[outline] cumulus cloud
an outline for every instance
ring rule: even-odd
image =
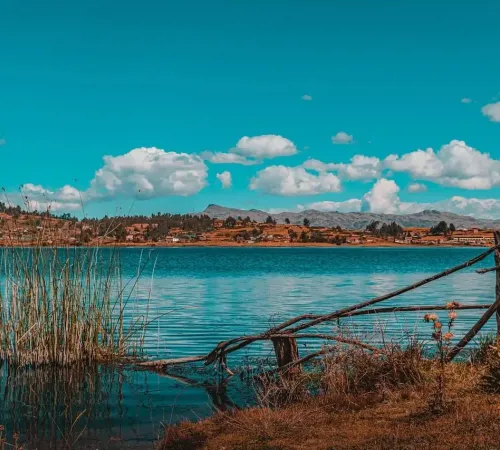
[[[469,98],[465,97],[466,98],[462,98],[461,101],[462,103],[467,104],[471,103],[473,101]]]
[[[206,186],[207,167],[200,157],[184,153],[168,152],[154,148],[138,148],[119,156],[103,156],[104,164],[95,174],[88,189],[80,192],[75,188],[68,185],[56,190],[50,190],[42,186],[29,183],[22,186],[22,195],[35,205],[51,205],[51,209],[62,209],[73,210],[81,207],[81,202],[89,202],[101,200],[110,200],[122,197],[131,197],[141,199],[169,196],[189,196],[197,193]]]
[[[393,180],[382,178],[375,183],[362,199],[351,199],[344,201],[323,201],[311,203],[304,205],[297,205],[297,210],[302,211],[306,209],[311,209],[322,211],[357,212],[361,211],[366,212],[392,214],[411,214],[421,212],[425,210],[435,210],[488,219],[500,219],[500,199],[489,199],[467,198],[460,196],[454,196],[450,198],[434,202],[404,202],[399,198],[400,188]]]
[[[383,168],[381,160],[375,157],[369,157],[362,155],[356,155],[351,158],[350,163],[325,163],[315,159],[310,159],[304,162],[302,166],[307,169],[321,172],[334,171],[341,179],[352,180],[370,180],[379,177]]]
[[[443,145],[437,153],[431,148],[424,150],[418,150],[405,154],[400,157],[396,155],[390,155],[384,160],[385,167],[398,172],[407,172],[415,179],[428,180],[444,185],[458,187],[465,189],[487,189],[500,184],[500,161],[492,159],[488,153],[482,153],[462,141],[452,140],[449,144]]]
[[[235,147],[229,151],[243,156],[259,159],[269,159],[281,156],[289,156],[297,153],[297,149],[293,142],[288,139],[278,135],[260,135],[262,136],[249,137],[245,136],[239,140]]]
[[[353,136],[346,133],[347,132],[340,131],[334,136],[332,136],[332,143],[337,144],[348,144],[352,143],[353,139]]]
[[[413,183],[408,186],[408,192],[413,193],[424,192],[427,190],[427,186],[423,184],[419,183]]]
[[[138,148],[119,156],[104,156],[104,166],[97,171],[87,194],[91,197],[99,198],[134,197],[142,199],[169,196],[186,196],[196,194],[206,186],[207,167],[199,156],[183,153],[169,152],[153,147],[151,148]]]
[[[302,100],[308,101],[312,101],[312,96],[308,95],[304,95],[300,98],[302,98]]]
[[[488,104],[482,107],[481,112],[490,119],[490,121],[496,122],[500,122],[500,102],[496,102],[498,103],[494,103]]]
[[[237,142],[236,146],[230,149],[227,153],[223,152],[214,152],[206,151],[201,153],[200,157],[205,160],[215,164],[232,164],[251,165],[258,164],[265,159],[270,159],[282,156],[290,156],[296,154],[298,151],[294,143],[288,139],[278,135],[262,135],[252,137],[244,136]]]
[[[224,172],[215,174],[217,178],[221,183],[223,188],[230,188],[232,184],[232,177],[230,172],[228,171],[224,171]]]
[[[358,199],[348,199],[350,200],[336,202],[334,201],[325,201],[315,202],[305,205],[297,205],[298,210],[312,209],[314,210],[327,212],[331,211],[344,212],[357,212],[361,211],[362,200]]]
[[[339,192],[341,189],[341,183],[339,178],[331,173],[322,173],[315,175],[308,172],[302,167],[288,167],[280,165],[278,166],[270,166],[258,172],[252,179],[249,186],[251,190],[260,190],[266,193],[285,196],[300,195],[311,195],[330,192]]]
[[[205,151],[200,154],[201,158],[214,164],[231,164],[250,165],[254,165],[260,162],[256,160],[247,159],[246,157],[233,153],[216,152]]]
[[[399,199],[399,186],[392,180],[382,179],[377,181],[372,188],[363,198],[361,210],[376,213],[410,214],[420,212],[426,210],[434,210],[472,216],[477,218],[496,219],[500,219],[500,200],[496,199],[489,199],[467,198],[460,196],[454,196],[449,199],[442,200],[435,202],[427,202],[423,203],[413,202],[404,202]]]
[[[362,209],[364,211],[368,211],[376,213],[395,213],[399,212],[399,203],[400,203],[398,194],[400,189],[398,185],[392,180],[382,178],[375,183],[370,191],[365,194],[363,198]]]
[[[81,194],[76,188],[66,185],[61,188],[54,191],[47,189],[40,185],[35,185],[31,183],[27,183],[21,186],[21,194],[23,198],[16,203],[25,204],[29,210],[45,211],[50,209],[52,211],[66,210],[71,211],[76,210],[81,208]]]

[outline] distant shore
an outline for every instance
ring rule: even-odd
[[[91,243],[83,245],[67,244],[51,244],[45,246],[62,248],[69,247],[94,247],[111,248],[115,247],[124,248],[173,248],[194,247],[199,248],[203,247],[220,248],[339,248],[343,247],[354,248],[486,248],[490,246],[486,245],[457,245],[449,244],[429,245],[405,244],[390,242],[383,242],[379,241],[368,243],[352,244],[346,243],[339,245],[328,243],[308,242],[310,243],[298,242],[256,242],[252,244],[223,241],[201,241],[172,243],[171,242],[119,242],[97,243]],[[22,248],[39,247],[39,244],[4,243],[0,243],[0,248]]]
[[[463,245],[444,244],[436,245],[426,245],[404,244],[389,242],[381,242],[379,241],[371,243],[353,244],[345,244],[339,245],[328,243],[314,243],[292,242],[257,242],[253,244],[230,242],[199,241],[197,242],[171,243],[161,242],[143,242],[139,243],[127,242],[114,243],[101,245],[103,247],[130,247],[145,248],[154,247],[169,248],[192,247],[249,248],[259,247],[260,248],[305,248],[309,247],[314,248],[338,248],[342,247],[357,248],[378,248],[382,247],[393,248],[438,248],[442,247],[449,248],[481,248],[490,247],[487,245],[475,245],[471,246]]]

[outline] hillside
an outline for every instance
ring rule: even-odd
[[[230,216],[237,217],[247,217],[258,222],[263,222],[270,215],[279,223],[284,223],[287,217],[292,224],[302,224],[305,217],[309,220],[312,226],[323,226],[332,227],[339,226],[345,229],[363,230],[371,221],[390,222],[395,222],[404,227],[431,227],[442,221],[453,224],[458,228],[500,228],[500,220],[482,219],[445,212],[426,210],[418,213],[405,215],[389,214],[378,214],[363,212],[342,213],[338,212],[325,212],[314,210],[307,210],[300,212],[284,212],[277,214],[270,214],[264,211],[254,209],[248,210],[229,208],[217,205],[211,204],[201,213],[213,218],[224,219]]]

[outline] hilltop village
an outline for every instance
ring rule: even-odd
[[[394,222],[386,223],[372,222],[362,230],[347,230],[338,226],[333,228],[311,226],[307,218],[300,224],[292,224],[287,218],[283,224],[278,224],[270,215],[262,224],[245,217],[229,217],[225,219],[214,219],[204,215],[196,216],[190,215],[154,214],[150,216],[137,216],[79,220],[67,214],[55,216],[49,214],[27,213],[19,209],[8,208],[4,206],[0,216],[0,246],[65,245],[116,246],[338,246],[346,245],[353,246],[485,246],[493,244],[493,231],[478,228],[466,229],[456,227],[443,221],[430,228],[412,227],[403,228]]]

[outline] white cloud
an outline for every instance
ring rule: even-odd
[[[252,180],[249,186],[251,190],[260,190],[266,193],[285,196],[300,195],[311,195],[330,192],[339,192],[341,189],[340,179],[332,173],[322,173],[315,175],[308,172],[302,167],[288,167],[280,165],[278,166],[270,166],[258,172]]]
[[[214,164],[233,164],[250,165],[254,165],[260,162],[256,160],[247,159],[246,157],[233,153],[215,152],[205,151],[200,154],[201,158],[210,162]]]
[[[462,103],[467,104],[471,103],[473,101],[469,98],[465,97],[466,98],[462,98],[461,101]]]
[[[348,212],[359,212],[361,209],[362,201],[359,199],[349,199],[349,200],[337,202],[331,201],[325,201],[315,202],[305,205],[297,205],[297,209],[301,210],[310,209],[327,212],[329,211]]]
[[[410,214],[420,212],[426,210],[434,210],[472,216],[477,218],[496,219],[500,219],[500,200],[496,199],[487,199],[467,198],[459,196],[455,196],[451,198],[435,202],[422,203],[412,202],[402,202],[399,197],[399,186],[392,180],[383,179],[377,181],[372,188],[363,198],[362,210],[377,213]]]
[[[207,168],[202,159],[197,156],[184,153],[168,152],[154,148],[138,148],[119,156],[104,156],[104,164],[95,174],[88,189],[80,192],[74,187],[67,185],[54,191],[47,189],[42,186],[29,183],[23,185],[22,192],[32,205],[51,205],[51,209],[61,209],[72,210],[81,208],[81,202],[85,203],[100,200],[110,200],[121,197],[129,197],[141,199],[169,196],[189,196],[197,193],[206,186]]]
[[[231,153],[235,153],[247,157],[259,159],[269,159],[281,156],[289,156],[297,153],[297,149],[293,142],[288,139],[278,135],[260,135],[262,136],[248,137],[246,136],[240,139],[235,147],[230,150]]]
[[[201,158],[215,164],[230,164],[253,165],[258,164],[265,159],[270,159],[282,156],[290,156],[299,153],[294,143],[288,139],[278,135],[262,135],[251,137],[245,136],[238,141],[235,147],[231,148],[227,153],[223,152],[215,152],[205,151],[200,154]]]
[[[302,166],[307,169],[319,172],[335,171],[341,179],[352,180],[371,180],[380,176],[383,165],[379,158],[373,157],[369,157],[362,155],[356,155],[351,158],[350,163],[324,163],[315,159],[310,159],[304,162]]]
[[[43,187],[44,186],[28,183],[21,186],[21,192],[22,198],[15,202],[23,205],[24,203],[29,210],[46,211],[50,209],[51,211],[68,210],[74,210],[81,209],[81,197],[78,190],[68,185],[66,185],[56,191],[52,191]],[[14,199],[19,196],[14,195]]]
[[[482,107],[481,112],[490,119],[490,121],[496,122],[500,122],[500,102],[496,102],[498,103],[494,103],[488,104]]]
[[[459,196],[455,196],[450,199],[435,203],[432,209],[436,209],[453,212],[458,214],[474,216],[474,217],[496,219],[500,218],[500,200],[494,199],[488,199],[466,198]]]
[[[312,101],[312,96],[305,94],[307,95],[303,95],[302,98],[301,96],[302,100],[308,101]]]
[[[2,146],[6,144],[6,140],[2,138],[0,138],[0,146]]]
[[[217,178],[221,183],[223,188],[230,188],[232,185],[232,177],[230,172],[228,171],[224,171],[224,172],[215,174]]]
[[[413,183],[408,186],[408,192],[413,193],[424,192],[427,190],[427,186],[423,184],[419,183]]]
[[[377,213],[397,213],[399,209],[399,202],[400,204],[398,193],[400,189],[396,183],[392,180],[389,180],[382,178],[375,183],[370,191],[365,194],[363,198],[362,210]]]
[[[385,167],[394,171],[407,172],[415,179],[428,180],[443,185],[459,187],[465,189],[487,189],[500,184],[500,161],[492,159],[489,154],[480,152],[461,141],[453,140],[448,144],[444,145],[437,153],[431,147],[426,150],[418,150],[405,154],[400,157],[396,155],[389,155],[384,162]]]
[[[199,156],[183,153],[169,152],[153,147],[151,148],[138,148],[119,156],[107,156],[103,158],[105,163],[103,167],[97,171],[87,194],[91,197],[99,198],[134,197],[142,199],[169,196],[186,196],[196,194],[206,186],[207,167]]]
[[[336,134],[336,135],[332,137],[332,143],[337,144],[348,144],[352,143],[353,139],[353,136],[346,133],[346,132],[341,131]]]

